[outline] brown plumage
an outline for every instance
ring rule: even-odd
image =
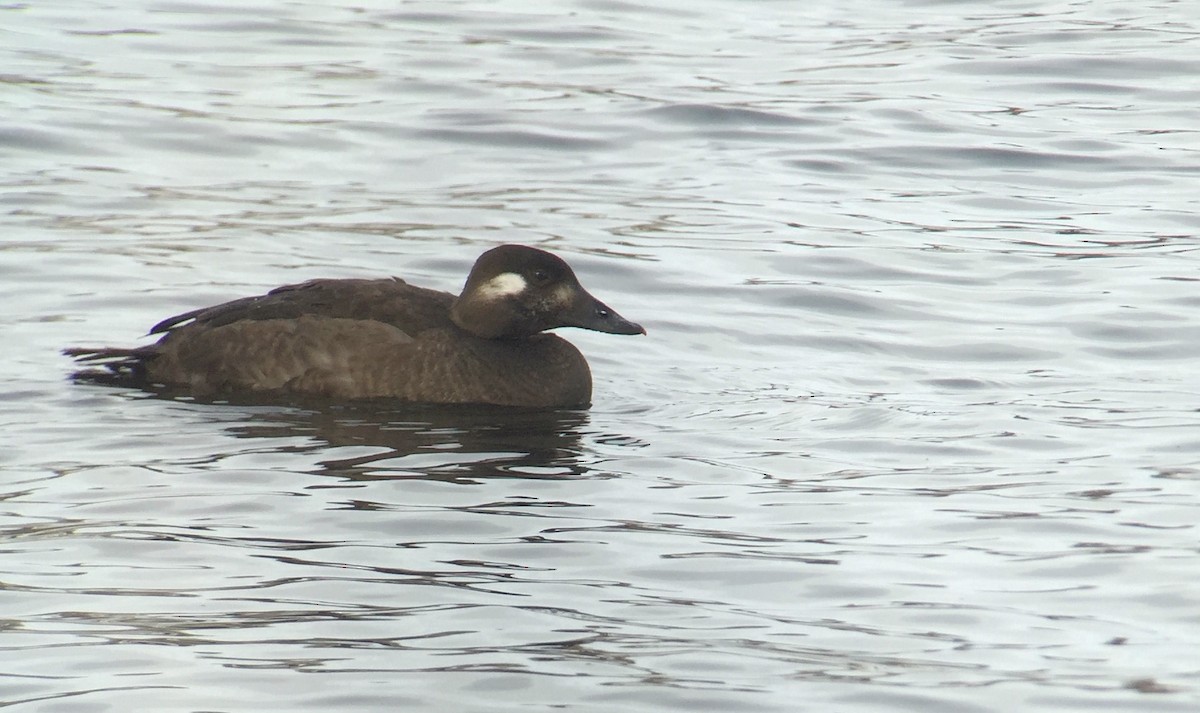
[[[413,286],[398,279],[315,280],[171,317],[155,325],[149,333],[164,335],[156,344],[138,348],[72,348],[64,351],[84,363],[104,368],[80,371],[76,378],[146,387],[161,385],[196,396],[313,396],[340,399],[383,397],[431,403],[479,403],[541,407],[582,407],[591,401],[591,375],[586,361],[574,345],[544,330],[568,325],[618,334],[645,333],[641,327],[619,316],[584,290],[567,263],[536,248],[507,244],[484,253],[475,264],[460,296]]]

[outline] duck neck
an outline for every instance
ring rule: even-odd
[[[489,312],[486,305],[481,305],[471,299],[459,296],[452,305],[450,312],[451,319],[456,326],[474,336],[486,339],[500,339],[505,337],[503,324],[492,316],[489,319]]]

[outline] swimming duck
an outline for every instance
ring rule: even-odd
[[[646,334],[643,327],[625,319],[587,292],[565,261],[546,251],[522,245],[503,245],[484,252],[475,263],[459,296],[411,285],[400,279],[321,279],[280,287],[260,296],[244,298],[170,317],[153,326],[149,334],[163,334],[157,343],[139,348],[72,348],[63,351],[83,363],[107,369],[79,371],[77,378],[146,387],[158,385],[198,397],[251,395],[343,399],[383,397],[426,403],[467,403],[538,407],[585,407],[591,403],[592,383],[589,365],[573,344],[545,330],[570,326],[615,334]]]

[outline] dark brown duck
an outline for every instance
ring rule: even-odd
[[[536,248],[506,244],[486,252],[475,262],[460,296],[413,286],[399,279],[322,279],[281,287],[267,293],[177,315],[154,325],[149,334],[164,334],[156,344],[138,348],[72,348],[64,351],[83,363],[104,368],[78,372],[78,378],[143,386],[166,386],[198,397],[262,395],[311,396],[338,399],[385,397],[425,403],[473,403],[539,407],[581,407],[590,404],[592,385],[588,363],[572,344],[545,330],[570,326],[616,334],[645,334],[643,327],[628,321],[584,290],[570,267],[562,259]]]

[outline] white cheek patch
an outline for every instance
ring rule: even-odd
[[[528,282],[521,276],[514,273],[503,273],[490,279],[478,288],[478,293],[485,298],[492,299],[520,294],[526,290]]]
[[[574,291],[569,286],[564,285],[555,289],[552,294],[552,301],[555,306],[561,308],[567,307],[572,301],[574,297]]]

